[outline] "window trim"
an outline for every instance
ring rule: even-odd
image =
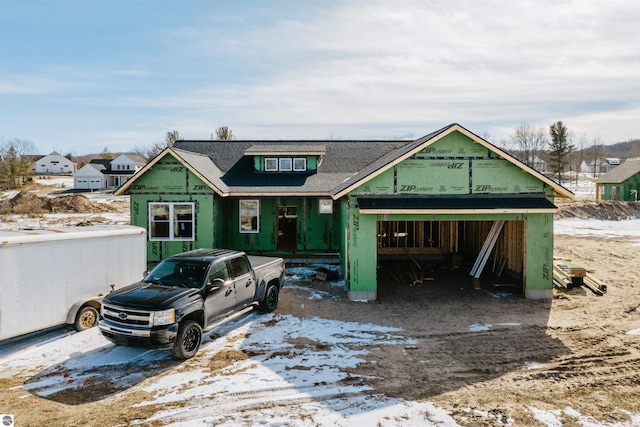
[[[196,218],[194,202],[176,201],[172,201],[168,202],[149,202],[148,207],[148,231],[149,241],[195,241],[195,222]],[[179,222],[174,212],[174,205],[187,205],[191,207],[191,236],[185,237],[176,236],[175,233],[176,227]],[[168,215],[169,219],[165,221],[156,221],[152,219],[153,207],[159,205],[165,205],[169,207]],[[162,223],[164,222],[168,223],[168,236],[154,237],[153,232],[153,225],[156,223]],[[187,224],[190,221],[179,221]]]
[[[307,159],[304,157],[300,157],[302,158],[294,158],[293,161],[293,170],[297,172],[302,172],[307,170]],[[296,167],[296,163],[302,161],[303,165],[300,169],[300,167]]]
[[[279,169],[281,171],[292,171],[293,169],[293,163],[292,158],[288,157],[283,157],[278,159]],[[284,165],[288,162],[288,166]]]
[[[243,234],[249,233],[255,234],[260,233],[260,199],[240,199],[238,205],[238,210],[239,232]],[[249,224],[246,219],[243,226],[243,214],[244,210],[243,205],[246,205],[250,203],[255,203],[254,209],[256,213],[255,229],[253,223],[253,219]],[[245,228],[248,223],[249,228]]]
[[[268,157],[264,159],[264,168],[265,172],[277,172],[278,170],[279,165],[278,158],[274,157]],[[272,162],[275,164],[272,166],[268,166],[269,162],[270,163]]]

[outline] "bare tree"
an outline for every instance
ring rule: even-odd
[[[522,122],[520,126],[514,129],[514,132],[511,136],[512,143],[519,154],[520,160],[529,166],[533,167],[536,156],[539,157],[547,143],[547,140],[545,130],[541,127],[537,128],[533,128],[526,122]]]
[[[136,154],[138,154],[144,157],[148,160],[153,158],[162,152],[165,148],[173,146],[175,142],[183,139],[176,130],[166,131],[164,142],[162,143],[158,142],[149,147],[135,147],[133,151]]]
[[[578,137],[577,142],[577,150],[572,153],[572,168],[575,168],[576,173],[575,178],[576,186],[578,181],[580,172],[582,171],[582,164],[585,160],[586,156],[586,151],[588,147],[589,142],[587,134],[583,133]]]
[[[593,174],[593,178],[596,178],[598,173],[601,171],[599,167],[601,163],[602,158],[604,155],[604,147],[602,143],[600,135],[596,135],[592,140],[592,146],[590,152],[589,158],[593,164],[593,168],[592,172]]]
[[[173,145],[176,141],[184,139],[179,135],[179,131],[173,130],[167,132],[165,138],[166,147],[169,147]]]
[[[218,140],[224,140],[229,141],[234,140],[236,139],[234,135],[233,136],[233,131],[226,126],[222,126],[218,128],[217,127],[216,133],[215,131],[217,141]]]

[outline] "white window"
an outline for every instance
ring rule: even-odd
[[[240,226],[239,233],[259,233],[259,200],[239,200],[239,220]]]
[[[276,158],[265,158],[265,171],[270,172],[277,172],[278,170],[278,159]]]
[[[149,203],[149,236],[150,240],[180,240],[193,241],[195,233],[195,214],[194,203],[190,202],[169,202],[165,203]]]
[[[291,171],[292,169],[292,159],[290,158],[280,158],[279,161],[279,170],[282,171]]]
[[[296,171],[306,171],[306,158],[294,158],[293,163],[293,170]]]
[[[331,199],[319,199],[318,202],[318,209],[320,214],[329,214],[333,213],[333,200]]]

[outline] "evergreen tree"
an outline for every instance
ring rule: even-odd
[[[570,141],[570,137],[566,126],[560,121],[550,125],[550,131],[551,141],[549,142],[550,148],[550,155],[554,169],[557,175],[558,182],[561,182],[562,173],[565,172],[565,167],[568,162],[567,158],[568,154],[572,152],[574,148]]]
[[[14,139],[4,142],[0,140],[0,188],[16,188],[28,181],[33,174],[32,163],[27,155],[32,154],[35,150],[34,145],[28,141],[18,139]]]

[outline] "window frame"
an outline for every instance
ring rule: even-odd
[[[279,165],[278,158],[274,157],[266,157],[264,160],[264,168],[265,172],[277,172],[279,167]],[[273,163],[273,166],[268,164]]]
[[[148,207],[148,231],[149,241],[196,241],[195,226],[196,214],[195,212],[195,202],[173,201],[168,202],[149,202]],[[154,206],[168,206],[167,220],[162,220],[154,219],[152,215]],[[175,210],[176,206],[189,206],[191,210],[191,218],[188,220],[178,218]],[[182,236],[176,234],[176,230],[180,230],[179,224],[187,224],[191,223],[190,231],[190,235]],[[158,236],[154,226],[157,224],[167,224],[167,228],[168,236]]]
[[[278,164],[280,172],[281,171],[289,172],[293,170],[293,162],[292,158],[288,157],[283,157],[278,159]],[[286,166],[286,163],[288,163],[288,166]]]
[[[297,158],[293,158],[293,171],[298,172],[303,172],[307,170],[307,158],[303,157],[299,157]],[[300,162],[300,160],[303,164],[302,167],[296,167],[296,163]]]
[[[260,233],[260,199],[240,199],[238,205],[238,210],[239,232],[243,234],[251,233],[255,234]],[[245,209],[255,210],[256,214],[255,216],[249,216],[248,214],[242,215],[245,213]],[[248,218],[255,218],[255,227],[253,219],[248,220]],[[247,206],[250,204],[255,204],[254,207]],[[243,222],[243,216],[246,217]],[[249,228],[246,228],[247,224],[249,225]]]

